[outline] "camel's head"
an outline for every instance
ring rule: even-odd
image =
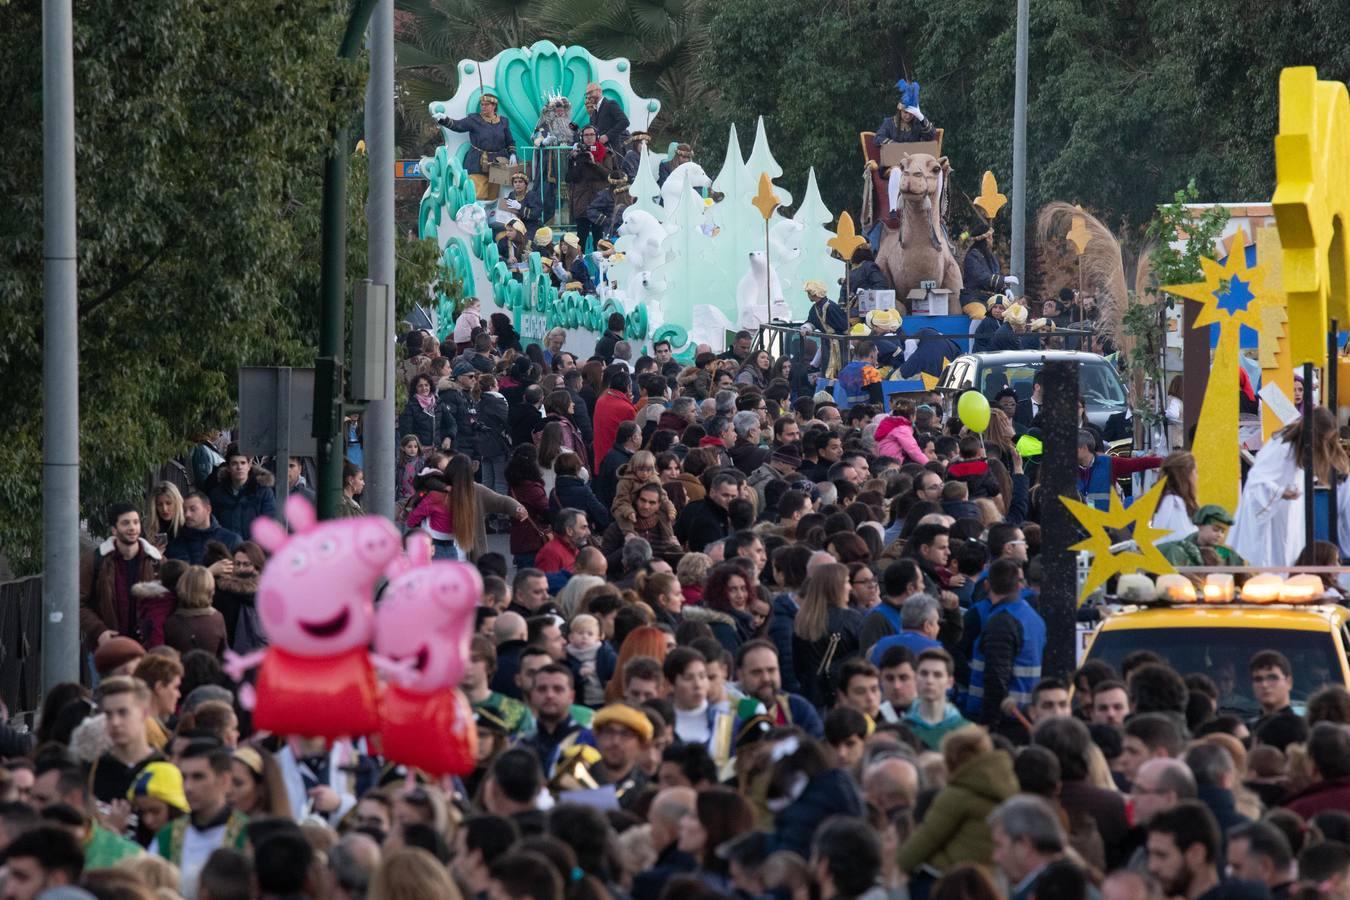
[[[946,157],[936,158],[928,154],[903,155],[900,167],[902,174],[901,189],[906,203],[918,203],[935,200],[939,191],[941,181],[951,171]]]

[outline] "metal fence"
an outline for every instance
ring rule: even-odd
[[[0,584],[0,696],[12,716],[36,710],[40,701],[41,660],[40,650],[42,596],[42,576],[33,576]]]

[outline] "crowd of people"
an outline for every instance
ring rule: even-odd
[[[524,348],[506,318],[466,316],[445,342],[415,331],[404,339],[408,404],[400,420],[397,522],[430,536],[436,557],[476,566],[484,584],[462,690],[476,718],[478,765],[464,777],[434,778],[382,760],[377,743],[259,733],[221,658],[266,644],[255,602],[268,554],[249,538],[256,519],[276,516],[275,474],[212,434],[192,451],[190,490],[160,484],[144,502],[110,509],[113,535],[87,550],[81,572],[85,681],[48,692],[33,734],[0,729],[0,850],[6,861],[2,897],[30,897],[65,884],[97,897],[485,897],[501,900],[711,898],[1039,900],[1350,896],[1350,695],[1341,687],[1298,686],[1307,708],[1295,711],[1291,663],[1274,650],[1243,660],[1261,715],[1247,722],[1224,709],[1233,685],[1175,669],[1143,647],[1114,668],[1094,659],[1066,680],[1042,671],[1047,627],[1039,609],[1042,491],[1035,437],[1040,399],[997,398],[985,433],[970,432],[943,393],[840,408],[740,334],[726,353],[701,352],[685,367],[662,341],[638,359],[614,322],[585,361],[568,351],[566,331]],[[1170,529],[1167,552],[1223,560],[1228,511],[1194,504],[1194,458],[1114,459],[1086,421],[1079,439],[1079,496],[1090,498],[1100,483],[1163,463],[1170,480],[1155,523]],[[348,461],[342,513],[359,514],[364,471]],[[304,459],[286,461],[289,492],[309,494]]]

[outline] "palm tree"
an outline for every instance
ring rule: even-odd
[[[396,0],[396,60],[398,143],[406,151],[431,152],[439,141],[439,133],[427,114],[428,103],[451,97],[456,89],[458,60],[489,58],[506,48],[527,46],[546,35],[537,23],[541,0]]]
[[[658,133],[696,142],[712,91],[698,70],[697,61],[707,43],[706,0],[544,0],[537,17],[540,25],[557,40],[586,47],[593,54],[602,58],[627,57],[632,64],[632,84],[639,93],[657,97],[663,104],[662,114],[651,126]],[[629,111],[635,129],[646,127],[645,111]]]

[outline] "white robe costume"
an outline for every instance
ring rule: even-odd
[[[1282,438],[1274,437],[1258,451],[1242,492],[1227,543],[1253,566],[1288,566],[1294,564],[1306,544],[1304,519],[1303,470],[1299,464],[1297,450]],[[1342,555],[1350,544],[1350,484],[1342,483],[1337,493],[1339,534]],[[1291,487],[1299,491],[1300,496],[1286,500],[1282,493]]]
[[[1291,565],[1303,548],[1305,541],[1303,498],[1285,499],[1282,494],[1288,488],[1302,489],[1301,469],[1297,463],[1295,448],[1282,438],[1273,437],[1258,452],[1240,497],[1233,527],[1228,537],[1228,544],[1253,566],[1278,566]]]
[[[1186,510],[1185,503],[1178,495],[1169,493],[1162,498],[1154,514],[1150,524],[1153,528],[1166,530],[1170,532],[1168,536],[1161,538],[1159,542],[1180,540],[1197,530]]]

